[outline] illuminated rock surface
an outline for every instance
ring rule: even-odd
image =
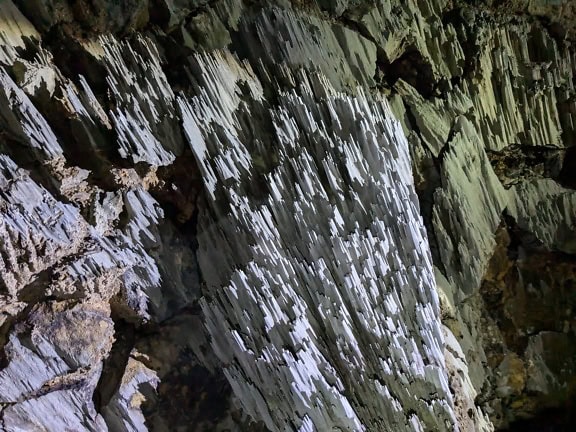
[[[515,1],[506,9],[491,2],[402,1],[219,1],[183,0],[125,1],[3,0],[0,11],[0,431],[156,431],[328,431],[492,431],[537,416],[542,408],[561,413],[576,393],[576,271],[576,196],[573,176],[576,115],[574,9],[570,2]]]

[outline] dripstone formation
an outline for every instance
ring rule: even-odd
[[[576,8],[570,0],[545,1],[345,0],[332,1],[172,0],[126,1],[2,0],[0,4],[0,431],[419,431],[570,430],[576,387],[576,90]]]

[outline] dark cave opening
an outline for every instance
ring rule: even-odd
[[[502,429],[502,431],[513,432],[564,432],[573,431],[576,424],[576,414],[574,410],[576,407],[576,400],[572,399],[560,407],[548,408],[541,411],[534,417],[529,419],[522,419],[511,423],[507,429]]]

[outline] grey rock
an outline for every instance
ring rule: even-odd
[[[65,24],[73,26],[78,26],[83,30],[94,32],[117,32],[137,29],[145,25],[148,20],[148,0],[141,1],[131,0],[120,2],[109,0],[82,0],[78,2],[73,2],[66,0],[37,0],[27,1],[17,0],[16,3],[38,29],[46,31],[57,25]]]
[[[38,32],[30,22],[24,17],[20,11],[11,0],[5,0],[0,5],[0,62],[4,64],[12,64],[18,56],[18,50],[25,47],[25,38],[29,38],[33,40],[40,40],[40,36]]]
[[[108,71],[107,82],[115,98],[116,108],[109,113],[117,133],[120,155],[134,162],[145,162],[151,165],[166,165],[172,163],[183,147],[179,133],[174,133],[178,128],[178,120],[175,114],[174,103],[174,93],[168,82],[160,64],[159,55],[154,44],[148,39],[139,36],[134,45],[118,41],[109,35],[98,40],[99,49],[103,50],[103,60]]]
[[[110,430],[128,432],[146,430],[145,418],[141,410],[141,404],[146,400],[146,396],[140,391],[140,386],[148,386],[148,393],[153,392],[158,384],[158,379],[154,371],[150,370],[141,362],[132,356],[139,354],[133,352],[127,363],[124,374],[117,392],[103,409],[103,416]]]
[[[441,171],[442,186],[434,194],[434,232],[437,240],[442,263],[450,281],[454,283],[460,293],[455,296],[457,302],[474,293],[478,288],[495,244],[493,234],[500,222],[501,214],[507,204],[507,197],[490,164],[480,138],[471,122],[464,117],[459,117],[455,126],[455,133],[443,156]]]
[[[186,27],[182,26],[181,29],[184,45],[196,51],[220,49],[229,46],[232,42],[231,35],[215,9],[210,8],[207,12],[193,16]]]
[[[18,291],[33,281],[34,277],[55,264],[64,257],[78,252],[88,234],[88,226],[75,207],[57,201],[43,188],[35,183],[24,170],[19,169],[7,156],[0,156],[0,182],[2,214],[0,221],[0,235],[2,239],[2,258],[0,262],[2,274],[2,289],[12,296],[16,296]]]
[[[217,105],[213,95],[205,93],[189,102],[181,101],[188,139],[203,171],[208,192],[223,188],[229,204],[225,207],[212,195],[207,197],[210,210],[200,215],[199,262],[207,285],[202,306],[213,347],[243,408],[253,417],[262,419],[270,430],[281,430],[289,421],[302,430],[323,430],[335,427],[351,430],[393,428],[400,431],[429,427],[442,429],[455,427],[455,418],[441,351],[442,335],[437,323],[438,301],[434,290],[430,255],[419,247],[426,243],[413,190],[407,144],[399,124],[393,121],[387,103],[381,99],[372,99],[362,94],[355,98],[336,94],[323,76],[300,74],[298,90],[284,94],[272,116],[279,161],[265,174],[267,188],[255,201],[253,192],[241,186],[254,175],[257,161],[250,142],[243,143],[237,124],[244,105],[235,86],[247,81],[255,104],[263,103],[259,82],[231,56],[198,57],[211,82],[222,82],[222,86],[206,88],[206,92],[226,88],[230,89]],[[316,159],[306,148],[308,135],[317,134]],[[218,122],[229,133],[222,137],[210,133],[211,122]],[[414,310],[413,320],[397,320],[402,310]],[[313,94],[324,94],[323,102],[315,102]],[[340,353],[337,360],[329,354],[334,348]],[[414,407],[409,415],[401,407]],[[319,182],[322,175],[328,179],[324,185]],[[293,166],[300,175],[291,175]],[[203,107],[192,112],[190,106]],[[387,316],[385,323],[377,317]]]
[[[534,234],[536,238],[550,249],[557,250],[572,254],[576,252],[576,237],[574,233],[576,224],[576,193],[560,186],[551,179],[542,179],[522,182],[510,189],[510,203],[509,210],[511,215],[516,218],[520,227]]]
[[[66,304],[53,303],[35,308],[26,324],[22,324],[12,332],[6,346],[8,365],[0,373],[0,400],[7,405],[1,411],[4,430],[10,431],[43,429],[53,431],[71,428],[81,431],[96,431],[107,430],[101,416],[97,413],[90,397],[94,390],[101,370],[101,362],[112,346],[113,334],[113,325],[106,310],[98,310],[98,305],[66,308]]]
[[[205,6],[209,3],[209,0],[158,0],[161,9],[159,12],[165,21],[168,28],[172,28],[182,23],[190,16],[199,9]]]
[[[523,314],[524,300],[571,288],[570,267],[563,261],[537,279],[516,283],[533,259],[549,260],[574,253],[574,193],[554,181],[569,166],[556,158],[551,168],[514,172],[521,156],[512,149],[528,147],[563,154],[576,136],[575,53],[566,24],[573,11],[569,3],[509,2],[511,7],[550,17],[550,27],[526,16],[512,16],[490,1],[464,7],[442,0],[301,2],[297,1],[32,1],[0,2],[0,426],[1,430],[174,430],[194,424],[207,430],[454,430],[489,431],[535,411],[524,400],[546,403],[554,393],[567,400],[574,373],[574,312],[556,307],[562,296],[540,302],[559,315],[539,324],[542,313]],[[509,292],[496,287],[515,287],[514,305],[506,304]],[[499,167],[493,155],[515,159]]]
[[[243,49],[246,55],[256,63],[263,62],[272,71],[271,84],[283,80],[290,85],[294,85],[282,70],[282,65],[298,66],[315,69],[321,72],[339,89],[354,89],[358,84],[372,87],[375,70],[376,48],[371,41],[341,25],[329,23],[296,11],[276,8],[267,8],[253,16],[248,16],[240,23],[240,33],[244,42]],[[271,35],[265,38],[258,35]]]
[[[16,145],[32,147],[38,158],[43,159],[52,159],[62,155],[63,151],[54,133],[44,118],[32,103],[24,91],[19,88],[5,71],[1,69],[0,74],[0,99],[2,102],[2,112],[0,112],[0,119],[2,126],[10,136]]]

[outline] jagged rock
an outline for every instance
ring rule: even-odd
[[[167,27],[171,28],[183,22],[188,17],[198,10],[206,6],[209,2],[209,0],[154,0],[160,5],[157,14],[161,20],[165,21]]]
[[[66,0],[34,0],[28,1],[16,0],[16,3],[27,16],[39,29],[46,31],[57,25],[64,24],[79,26],[81,30],[93,32],[113,32],[133,30],[143,27],[148,22],[148,0],[128,0],[121,2],[109,0],[82,0],[73,2]]]
[[[467,114],[472,109],[472,103],[468,97],[461,93],[456,91],[451,94],[449,102],[438,99],[430,101],[425,100],[414,88],[402,80],[399,80],[395,85],[395,89],[402,98],[405,108],[408,113],[407,121],[410,126],[406,126],[406,129],[414,128],[426,146],[436,158],[443,151],[453,131],[454,122],[458,116]]]
[[[118,431],[138,431],[146,429],[145,419],[141,409],[141,405],[154,390],[158,383],[158,379],[154,371],[150,370],[141,362],[137,359],[138,353],[136,352],[131,354],[126,365],[124,374],[121,380],[117,393],[113,395],[111,400],[103,409],[103,415],[107,425],[111,430]],[[142,386],[144,387],[148,386],[148,389],[143,389],[144,394],[139,390]]]
[[[562,146],[562,129],[573,130],[574,113],[565,111],[561,117],[558,111],[558,94],[562,95],[563,89],[573,88],[573,55],[560,48],[554,39],[541,30],[535,29],[530,30],[527,24],[522,24],[496,28],[483,43],[478,60],[477,80],[463,82],[464,93],[474,95],[473,103],[478,115],[477,120],[488,149],[499,151],[507,145],[519,143],[530,145],[549,145]],[[500,71],[497,77],[493,77],[493,70]]]
[[[50,431],[72,430],[83,432],[94,432],[106,430],[106,425],[102,418],[95,410],[88,401],[95,383],[90,383],[89,378],[84,380],[85,384],[78,389],[69,389],[55,390],[41,396],[12,405],[0,411],[1,420],[0,424],[6,432],[15,432],[23,430],[35,430],[42,429]]]
[[[357,23],[365,34],[378,45],[384,61],[390,64],[399,59],[407,52],[417,53],[417,57],[428,70],[425,77],[423,69],[414,71],[420,80],[425,79],[433,81],[422,85],[433,85],[443,76],[449,77],[462,75],[462,66],[464,62],[464,52],[454,28],[451,24],[442,25],[441,18],[448,2],[443,0],[420,2],[411,0],[406,2],[387,2],[381,1],[368,3],[371,7],[360,8],[360,13],[350,13],[353,22]]]
[[[537,239],[552,250],[558,250],[568,253],[576,254],[576,193],[570,190],[564,189],[551,179],[524,181],[510,189],[511,196],[509,210],[510,214],[516,219],[519,226],[535,235]]]
[[[0,120],[5,134],[8,134],[10,140],[17,146],[31,146],[35,151],[36,158],[45,159],[52,159],[61,156],[63,151],[59,143],[57,138],[44,118],[38,111],[24,92],[16,85],[5,71],[1,69],[0,74],[0,99],[2,102],[2,111],[0,114]]]
[[[40,35],[31,23],[24,17],[20,11],[11,0],[5,0],[0,5],[0,64],[9,65],[13,63],[19,55],[18,51],[26,48],[26,41],[36,40],[40,40]]]
[[[6,0],[0,3],[0,301],[0,430],[237,430],[492,430],[536,414],[540,407],[558,408],[572,396],[575,372],[573,287],[574,219],[573,141],[576,136],[575,64],[571,3],[420,1],[254,1],[158,0],[141,2]]]
[[[493,427],[486,414],[476,406],[475,398],[478,393],[470,379],[466,356],[462,351],[460,344],[452,333],[448,328],[444,327],[443,331],[446,343],[445,351],[446,365],[449,376],[450,387],[454,397],[455,413],[461,431],[492,431]]]
[[[217,11],[213,9],[209,9],[206,13],[200,14],[192,17],[187,27],[181,27],[181,36],[183,45],[195,50],[200,51],[205,50],[210,51],[223,48],[229,46],[232,42],[230,34],[225,25],[218,15]]]
[[[210,349],[210,342],[205,334],[198,307],[163,323],[157,330],[138,341],[137,349],[151,354],[144,362],[147,366],[157,372],[160,383],[157,394],[147,398],[147,423],[151,430],[165,430],[169,429],[184,430],[189,429],[192,423],[196,430],[213,431],[238,430],[238,423],[251,423],[250,418],[237,418],[241,413],[238,403],[231,394],[230,387],[222,371],[217,367],[218,361]],[[257,425],[251,424],[246,430],[257,430]],[[186,411],[182,411],[181,406],[189,407]]]
[[[150,40],[138,37],[133,45],[118,41],[111,37],[101,37],[98,43],[108,73],[107,82],[115,99],[116,109],[112,110],[111,117],[118,135],[120,155],[135,162],[145,162],[151,165],[166,165],[172,163],[183,147],[180,134],[173,132],[178,130],[178,120],[175,114],[175,96],[160,65],[159,56],[155,46]]]
[[[576,364],[574,361],[574,335],[556,332],[542,332],[538,334],[530,337],[528,343],[526,350],[526,355],[528,366],[526,387],[528,391],[539,393],[566,392],[569,397],[573,396],[574,390],[574,384],[573,375]],[[560,352],[568,354],[560,358],[549,354],[552,352]]]
[[[569,0],[557,0],[553,1],[547,0],[509,0],[502,2],[497,2],[494,0],[482,0],[482,2],[491,7],[495,7],[505,12],[526,13],[548,19],[551,23],[551,31],[560,38],[569,38],[574,39],[575,35],[574,17],[576,10],[574,7],[574,3]]]
[[[8,364],[0,373],[0,413],[3,429],[7,431],[44,429],[49,430],[65,430],[70,428],[80,431],[95,431],[103,429],[102,417],[96,412],[90,397],[95,388],[101,369],[101,362],[111,348],[113,336],[113,324],[104,308],[97,304],[90,306],[76,306],[66,309],[67,305],[62,303],[53,303],[33,310],[27,323],[20,324],[13,331],[5,348]]]
[[[255,64],[262,62],[270,70],[265,73],[271,84],[284,81],[290,85],[294,85],[289,74],[283,71],[283,65],[300,66],[318,70],[324,74],[338,89],[353,88],[359,83],[369,86],[373,85],[376,57],[376,47],[371,41],[341,25],[329,23],[295,11],[276,8],[266,8],[253,17],[248,17],[242,20],[239,30],[244,43],[241,49]],[[265,38],[258,35],[269,35]]]
[[[481,140],[470,121],[463,117],[459,117],[454,128],[454,134],[442,158],[441,177],[442,187],[436,190],[434,197],[434,231],[445,272],[460,293],[456,295],[456,301],[462,300],[476,290],[480,283],[495,244],[493,235],[500,222],[500,216],[507,203],[506,195],[489,162]]]
[[[507,147],[500,152],[489,152],[489,157],[495,171],[503,185],[507,188],[518,183],[523,179],[544,178],[560,179],[564,163],[566,152],[555,147],[511,145]]]
[[[481,288],[481,292],[487,314],[484,324],[478,323],[484,330],[483,344],[487,362],[495,375],[489,379],[495,384],[493,390],[485,395],[486,411],[492,412],[497,427],[506,427],[513,418],[533,416],[542,406],[554,406],[564,399],[569,400],[573,393],[571,378],[564,374],[573,368],[574,355],[569,345],[573,343],[573,315],[574,303],[570,289],[573,284],[574,276],[571,259],[565,254],[547,252],[544,248],[530,250],[524,239],[520,236],[523,232],[510,217],[497,231],[497,248],[491,260]],[[566,354],[560,358],[547,354],[552,348],[559,349]]]
[[[75,254],[82,248],[83,240],[88,236],[88,225],[82,218],[78,210],[71,205],[64,204],[51,197],[46,190],[35,183],[24,170],[19,169],[7,156],[0,156],[0,182],[2,214],[0,232],[3,239],[1,247],[2,251],[1,270],[2,291],[15,298],[21,290],[33,281],[38,274],[54,265],[64,257]]]
[[[278,160],[270,166],[266,160],[257,165],[258,146],[242,141],[242,103],[234,84],[250,78],[254,103],[263,103],[259,82],[232,57],[198,58],[211,82],[223,82],[230,89],[218,106],[213,104],[214,97],[208,92],[190,102],[203,114],[196,117],[188,107],[185,128],[210,192],[220,190],[219,198],[208,196],[209,211],[200,215],[199,262],[207,285],[202,305],[214,351],[224,366],[224,371],[245,410],[255,418],[261,418],[270,430],[281,430],[289,421],[299,430],[322,430],[336,427],[351,430],[377,429],[450,428],[456,422],[441,353],[442,335],[433,318],[439,312],[429,258],[420,248],[425,242],[412,185],[407,144],[398,123],[392,123],[390,110],[383,100],[372,100],[363,95],[353,98],[336,95],[322,76],[299,75],[299,90],[283,95],[280,108],[271,112]],[[400,322],[396,318],[402,310],[414,310],[415,320]],[[211,134],[209,120],[219,122],[228,135]],[[314,133],[317,137],[315,154],[306,151],[307,137]],[[243,185],[255,182],[258,168],[265,170],[261,182],[245,189]],[[318,104],[312,95],[323,94],[325,102]],[[402,289],[406,284],[418,287],[416,292]],[[338,361],[330,354],[334,348],[340,353]],[[405,202],[399,221],[399,202]],[[378,320],[379,315],[390,317],[385,323]],[[206,92],[226,87],[206,87]],[[314,227],[314,231],[302,231],[302,227]],[[409,361],[401,352],[409,349]],[[358,121],[360,129],[350,127]]]

